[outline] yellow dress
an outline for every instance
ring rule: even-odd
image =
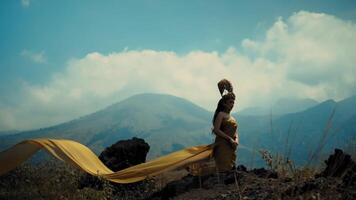
[[[231,170],[235,164],[236,156],[236,146],[233,146],[230,142],[223,138],[219,136],[216,136],[215,140],[215,144],[213,152],[214,157],[217,170],[217,171],[221,172]],[[237,123],[235,119],[232,117],[228,118],[226,118],[222,121],[220,129],[226,134],[234,139],[236,138]]]

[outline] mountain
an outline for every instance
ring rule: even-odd
[[[154,157],[188,146],[207,143],[211,142],[212,137],[210,133],[211,122],[211,113],[196,105],[184,99],[170,95],[160,94],[139,94],[131,97],[92,114],[61,124],[52,127],[23,132],[5,137],[0,137],[2,140],[0,147],[2,149],[6,148],[22,140],[29,138],[47,137],[52,138],[65,138],[78,141],[90,147],[94,152],[99,153],[106,147],[119,140],[131,138],[135,136],[145,139],[151,146],[149,157]]]
[[[328,100],[310,108],[300,112],[286,114],[281,116],[278,116],[274,119],[264,119],[264,125],[258,127],[262,130],[269,130],[259,136],[259,147],[270,150],[274,152],[278,152],[293,159],[297,163],[302,164],[306,164],[309,158],[320,159],[325,155],[331,152],[335,148],[343,148],[349,144],[352,140],[356,140],[356,123],[354,123],[356,119],[356,98],[353,96],[338,102],[332,100]]]
[[[312,107],[318,104],[318,102],[314,100],[309,98],[301,99],[286,98],[282,98],[278,100],[270,107],[249,107],[240,111],[239,114],[242,115],[271,115],[269,114],[277,115],[281,115],[291,113],[299,112],[311,107]]]
[[[0,137],[0,151],[23,140],[29,138],[47,137],[52,138],[65,138],[75,140],[86,145],[98,154],[105,148],[119,140],[137,137],[145,139],[151,147],[148,155],[149,159],[189,146],[212,143],[215,137],[211,133],[211,120],[213,113],[206,110],[185,99],[165,94],[138,94],[94,113],[71,121],[47,128],[22,132],[15,134]],[[317,149],[323,149],[316,157],[329,154],[336,147],[343,148],[356,143],[356,95],[338,102],[328,100],[301,111],[282,115],[244,115],[240,113],[233,113],[238,122],[238,128],[240,139],[240,145],[238,151],[238,164],[244,164],[248,166],[261,166],[265,163],[260,157],[258,150],[265,149],[275,154],[287,156],[300,166],[308,162],[308,157],[315,153]]]
[[[0,135],[8,135],[15,134],[20,132],[22,131],[14,130],[8,130],[4,131],[0,131]]]

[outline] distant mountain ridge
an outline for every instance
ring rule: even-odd
[[[0,136],[3,135],[8,135],[15,134],[20,132],[22,131],[14,130],[7,130],[5,131],[0,131]]]
[[[318,102],[312,99],[308,98],[302,99],[283,98],[278,100],[269,108],[267,107],[249,107],[244,109],[239,112],[239,114],[244,115],[271,115],[269,114],[278,115],[283,115],[285,114],[299,112],[305,110],[318,104]]]
[[[75,140],[86,145],[97,153],[119,140],[137,137],[145,139],[150,145],[149,159],[189,146],[212,143],[215,137],[211,133],[211,120],[213,113],[208,111],[185,99],[171,95],[146,93],[133,96],[99,111],[65,123],[50,127],[41,129],[21,132],[13,135],[0,136],[0,151],[25,139],[42,137],[55,138],[65,138]],[[335,109],[330,130],[331,136],[327,138],[327,143],[324,149],[328,153],[331,148],[338,147],[343,148],[356,136],[356,95],[338,102],[328,100],[302,111],[281,115],[268,115],[254,116],[237,113],[232,114],[239,121],[240,147],[238,151],[238,162],[251,166],[264,164],[257,152],[260,149],[267,149],[271,151],[290,156],[298,164],[305,163],[310,153],[320,142],[330,117]]]
[[[133,96],[99,111],[77,119],[51,127],[37,130],[26,131],[13,135],[7,137],[0,147],[7,147],[23,139],[40,137],[61,138],[66,138],[75,140],[87,145],[98,153],[105,147],[110,145],[120,139],[127,139],[135,136],[143,138],[151,144],[150,156],[154,157],[177,149],[189,145],[197,144],[198,140],[200,144],[210,142],[210,137],[209,132],[211,125],[211,114],[202,108],[182,98],[164,94],[151,94],[147,93]],[[187,138],[184,141],[176,140],[177,135]]]

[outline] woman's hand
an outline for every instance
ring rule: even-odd
[[[229,140],[229,142],[234,146],[232,147],[236,147],[238,144],[238,143],[237,139],[234,139],[230,137]]]
[[[238,138],[234,138],[236,139],[234,140],[237,147],[239,145]]]

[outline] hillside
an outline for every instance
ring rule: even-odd
[[[313,154],[317,154],[315,159],[320,160],[332,151],[333,148],[343,148],[349,143],[355,141],[356,131],[356,124],[354,123],[356,115],[356,98],[353,96],[338,102],[331,100],[325,101],[317,105],[303,111],[280,116],[264,117],[260,117],[259,135],[255,137],[255,141],[257,147],[271,151],[290,158],[300,165],[304,165]]]
[[[139,94],[131,97],[92,114],[61,124],[52,127],[29,131],[22,132],[18,134],[2,137],[1,150],[27,138],[47,137],[54,138],[64,138],[76,140],[88,146],[98,154],[106,147],[119,140],[131,138],[135,136],[145,139],[152,146],[148,157],[154,157],[188,146],[207,143],[211,142],[210,126],[211,117],[211,113],[196,105],[184,99],[170,95],[158,94]]]
[[[36,130],[26,131],[11,135],[1,136],[0,151],[27,138],[49,137],[54,138],[65,138],[78,141],[86,145],[97,153],[119,140],[137,137],[145,139],[151,146],[148,157],[150,159],[188,146],[211,143],[214,138],[210,130],[212,113],[182,98],[163,94],[138,94],[92,114],[55,126]],[[232,113],[237,118],[239,126],[240,142],[237,162],[251,167],[263,166],[264,162],[260,157],[259,149],[265,149],[274,154],[290,158],[298,165],[304,165],[313,153],[320,162],[335,147],[354,149],[356,131],[356,97],[354,96],[338,102],[328,100],[302,111],[283,115],[269,115],[255,116]],[[332,115],[331,122],[329,127],[328,122]],[[316,152],[317,147],[322,151]]]
[[[312,99],[307,98],[303,99],[284,98],[280,98],[282,99],[279,99],[269,107],[258,107],[260,106],[253,107],[249,107],[244,109],[239,112],[242,115],[251,115],[255,116],[268,115],[272,114],[275,115],[284,115],[289,113],[293,113],[302,111],[317,105],[319,103],[318,102]]]

